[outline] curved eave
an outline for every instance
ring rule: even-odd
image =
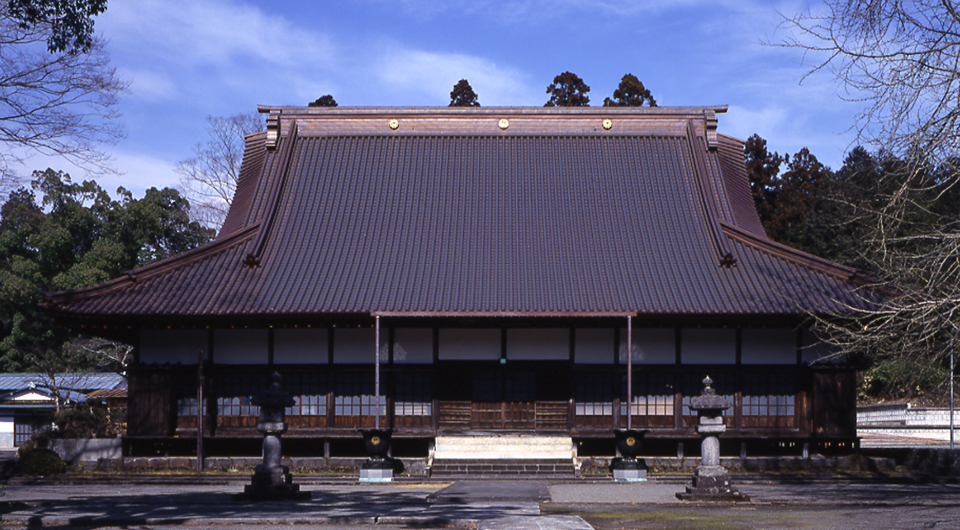
[[[221,252],[226,249],[246,242],[255,236],[259,227],[258,223],[241,229],[216,241],[189,251],[173,256],[127,272],[115,279],[93,286],[77,289],[47,293],[41,305],[47,311],[61,315],[71,314],[73,312],[63,307],[89,299],[104,296],[130,287],[137,284],[177,270]]]
[[[724,234],[733,239],[757,249],[812,270],[851,282],[862,275],[860,269],[846,266],[818,257],[759,236],[753,233],[729,224],[720,222]]]

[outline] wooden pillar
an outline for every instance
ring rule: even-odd
[[[375,428],[380,430],[380,342],[379,338],[380,332],[380,316],[375,316],[375,345],[376,349],[375,358]]]
[[[203,412],[204,394],[203,390],[204,384],[204,375],[203,371],[204,357],[204,353],[203,349],[198,349],[197,385],[197,461],[196,468],[197,472],[202,472],[204,468],[204,452],[203,441],[204,433]]]
[[[627,320],[627,402],[627,430],[632,429],[632,344],[632,317],[628,315]]]

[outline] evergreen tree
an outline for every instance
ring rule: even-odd
[[[462,78],[453,88],[450,94],[451,100],[449,106],[452,107],[477,107],[481,106],[477,98],[478,97],[467,80]]]
[[[623,76],[618,87],[613,94],[613,99],[605,97],[603,106],[607,107],[614,106],[642,106],[646,103],[650,107],[657,107],[657,104],[650,91],[644,87],[637,77],[629,73]]]
[[[550,96],[549,100],[544,106],[546,107],[563,106],[589,106],[589,98],[586,94],[590,91],[590,87],[586,85],[582,79],[573,73],[567,71],[560,74],[555,77],[552,84],[548,85],[546,91]]]
[[[189,219],[189,203],[174,189],[149,189],[142,199],[134,199],[131,193],[121,188],[118,201],[113,199],[93,181],[74,183],[65,173],[49,170],[35,173],[31,189],[21,188],[13,192],[0,209],[0,364],[1,371],[29,370],[50,373],[105,368],[96,365],[90,348],[68,348],[68,343],[76,338],[75,334],[58,326],[39,308],[45,292],[85,287],[119,276],[125,271],[194,248],[211,240],[216,233]]]
[[[784,162],[784,158],[777,153],[769,153],[767,147],[767,141],[755,133],[750,136],[744,145],[744,153],[751,190],[759,216],[765,227],[777,208],[778,178],[781,166]]]
[[[339,106],[333,96],[328,94],[329,95],[324,95],[312,102],[307,105],[310,107],[335,107]]]

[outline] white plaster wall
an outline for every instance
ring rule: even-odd
[[[328,337],[329,333],[326,328],[280,328],[274,330],[274,364],[325,364],[328,360]]]
[[[334,337],[333,363],[338,364],[375,364],[375,341],[376,333],[374,328],[337,328],[333,329]],[[388,335],[386,329],[381,328],[379,353],[381,362],[388,362]]]
[[[797,349],[796,330],[791,328],[766,328],[762,329],[742,328],[741,360],[742,364],[775,364],[782,365],[797,363]]]
[[[15,447],[15,422],[13,416],[0,416],[0,448],[8,449]]]
[[[614,360],[614,330],[610,328],[577,328],[575,340],[575,364],[603,364],[612,365]]]
[[[204,329],[143,329],[140,333],[140,342],[139,357],[141,363],[168,363],[197,364],[198,356],[198,350],[203,350],[206,358],[209,358],[208,345],[208,330]]]
[[[398,328],[394,330],[394,363],[423,364],[429,364],[433,362],[433,330],[429,328]]]
[[[268,364],[268,329],[215,329],[214,334],[214,363],[219,364]]]
[[[516,328],[507,330],[507,359],[512,360],[569,360],[570,346],[570,329],[556,328]]]
[[[34,391],[29,391],[14,397],[12,401],[53,401],[53,398],[51,396]],[[38,380],[37,383],[41,383]]]
[[[632,361],[636,364],[675,364],[676,360],[675,331],[671,328],[634,328],[632,332]],[[621,328],[620,335],[619,362],[626,365],[627,328]]]
[[[736,337],[735,330],[731,328],[686,328],[681,330],[681,363],[685,365],[704,364],[736,364]]]
[[[500,358],[501,348],[501,330],[484,328],[441,328],[439,334],[439,359],[444,360],[496,360]]]

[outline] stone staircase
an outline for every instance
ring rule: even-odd
[[[572,443],[570,436],[548,436],[517,434],[479,434],[459,436],[437,436],[430,472],[431,477],[443,479],[569,479],[577,477],[573,462]]]

